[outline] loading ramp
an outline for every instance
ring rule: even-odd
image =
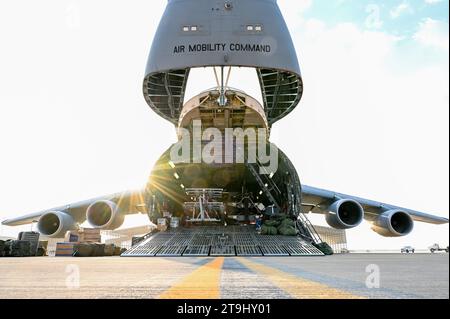
[[[324,256],[322,252],[308,241],[299,236],[279,236],[281,235],[270,236],[260,235],[256,233],[254,227],[240,226],[199,226],[195,227],[171,229],[166,232],[158,232],[150,235],[145,239],[138,243],[122,254],[122,257],[179,257],[184,256],[189,257],[226,256]]]

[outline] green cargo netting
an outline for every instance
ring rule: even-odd
[[[30,242],[28,241],[14,240],[9,240],[4,243],[4,256],[9,257],[27,257],[36,255],[32,252],[32,247]]]
[[[275,219],[265,220],[263,225],[261,229],[261,234],[266,235],[273,235],[280,234],[286,236],[296,236],[297,234],[294,221],[285,215],[278,215]]]
[[[115,245],[113,244],[105,244],[104,251],[104,256],[113,256],[115,251]]]
[[[314,243],[313,244],[313,245],[326,255],[332,255],[334,254],[333,249],[325,242],[323,242],[318,244]]]
[[[117,247],[113,244],[88,243],[80,243],[74,245],[74,252],[73,256],[78,257],[96,257],[111,256],[115,256],[120,255],[121,251],[121,247]]]
[[[97,257],[101,257],[105,256],[105,244],[94,243],[94,256]]]
[[[297,232],[295,228],[291,226],[280,225],[282,226],[278,227],[278,231],[281,235],[288,236],[296,236],[297,234]]]
[[[266,220],[265,222],[264,220],[264,225],[270,227],[278,227],[280,224],[280,222],[276,220]]]
[[[281,226],[291,227],[295,228],[295,222],[293,220],[289,219],[284,219],[283,221],[282,219]]]
[[[278,232],[276,227],[272,226],[263,225],[261,229],[261,234],[264,235],[277,235]]]
[[[74,256],[77,257],[89,257],[94,256],[94,246],[91,244],[85,244],[82,243],[74,245]]]
[[[46,251],[44,247],[38,247],[36,252],[36,256],[44,256],[46,255]]]
[[[0,241],[0,257],[3,257],[4,255],[5,241],[1,240]]]

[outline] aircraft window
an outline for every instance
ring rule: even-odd
[[[182,27],[182,31],[185,32],[195,32],[199,31],[199,27],[196,25],[187,25],[186,27],[186,25]]]
[[[263,26],[261,25],[247,25],[246,28],[246,30],[251,32],[253,31],[258,32],[262,32],[263,28]]]

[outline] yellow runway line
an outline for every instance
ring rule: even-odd
[[[352,294],[343,290],[337,289],[314,281],[303,279],[277,269],[253,262],[245,258],[239,258],[239,261],[245,266],[255,272],[265,275],[267,279],[280,288],[288,293],[293,297],[299,299],[365,299],[364,297]]]
[[[222,266],[224,261],[223,257],[215,259],[211,262],[198,268],[179,282],[163,293],[158,297],[161,299],[220,299],[220,283]]]

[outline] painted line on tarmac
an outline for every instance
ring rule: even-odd
[[[216,257],[180,257],[176,256],[178,257],[151,257],[150,258],[151,259],[155,259],[160,258],[168,261],[172,263],[176,263],[181,265],[183,264],[197,266],[202,266],[212,261]],[[148,258],[150,257],[145,257],[143,258]]]
[[[276,268],[291,275],[301,277],[308,280],[313,281],[338,289],[344,290],[349,292],[366,298],[379,299],[406,299],[404,298],[412,299],[423,298],[423,296],[412,293],[397,290],[390,288],[385,288],[381,287],[377,288],[368,288],[365,283],[358,281],[330,276],[331,275],[320,274],[307,271],[306,270],[281,263],[276,262],[268,258],[259,258],[254,260],[259,263],[262,263],[267,266]]]
[[[288,299],[292,297],[283,290],[277,287],[262,274],[256,272],[248,268],[241,263],[234,257],[229,257],[225,259],[222,269],[221,280],[221,297],[224,299]]]
[[[224,262],[224,257],[219,257],[195,270],[179,282],[161,294],[158,298],[163,299],[220,299],[220,283],[222,267]]]
[[[262,274],[275,285],[290,294],[293,298],[302,299],[365,299],[365,297],[350,293],[341,289],[337,289],[321,283],[305,279],[288,273],[272,267],[267,266],[254,262],[247,258],[239,258],[238,261],[248,268],[254,271]]]

